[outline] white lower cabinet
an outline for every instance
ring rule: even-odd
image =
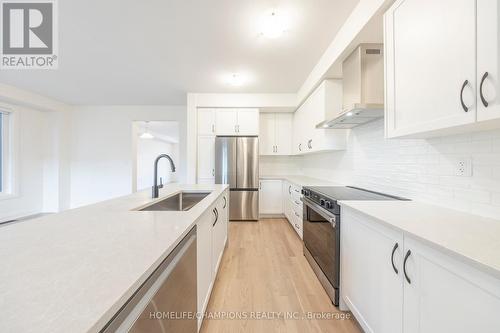
[[[341,294],[344,301],[365,331],[370,332],[397,333],[401,332],[403,316],[402,310],[403,294],[402,270],[403,234],[366,220],[363,216],[349,209],[342,208],[341,251]],[[394,253],[394,268],[391,261],[393,249],[397,243],[397,247]]]
[[[500,280],[477,269],[450,255],[413,238],[405,233],[385,226],[379,222],[359,212],[344,206],[342,214],[341,253],[341,297],[366,332],[440,333],[445,332],[500,332]]]
[[[301,238],[303,237],[303,221],[302,212],[301,191],[302,187],[296,185],[286,181],[283,184],[283,204],[284,214],[290,224]]]
[[[259,214],[264,215],[276,215],[283,214],[282,189],[282,180],[278,179],[261,179],[259,187]]]
[[[493,277],[441,252],[434,249],[410,237],[405,237],[405,255],[410,251],[406,265],[406,271],[411,283],[405,280],[404,285],[404,324],[403,329],[404,333],[447,332],[461,333],[478,332],[486,333],[500,332],[500,280]]]
[[[228,210],[229,198],[227,189],[219,198],[197,221],[197,307],[199,313],[203,313],[206,309],[224,250],[227,239],[228,231]],[[203,319],[201,316],[198,320],[198,328],[200,328]]]

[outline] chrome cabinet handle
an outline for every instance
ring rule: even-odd
[[[469,109],[465,104],[463,100],[463,92],[465,88],[468,84],[469,83],[468,80],[465,80],[461,88],[460,93],[460,100],[462,107],[466,113],[467,112],[469,111]]]
[[[293,213],[298,217],[300,217],[300,215],[295,212]]]
[[[295,204],[300,205],[302,203],[295,201],[294,200]]]
[[[212,169],[212,176],[215,176],[215,169]]]
[[[291,196],[291,185],[289,185],[289,191],[288,191]]]
[[[489,75],[488,72],[485,72],[481,79],[480,86],[480,90],[479,88],[480,93],[480,97],[482,102],[484,106],[484,107],[488,107],[489,104],[488,103],[485,98],[483,94],[483,84],[485,80],[488,76]]]
[[[301,144],[299,144],[298,147],[299,151],[302,151]]]
[[[391,257],[391,262],[393,269],[396,274],[398,274],[398,270],[395,265],[394,262],[394,254],[398,247],[399,246],[397,242],[396,242],[392,250]]]
[[[403,270],[405,278],[410,285],[411,283],[411,281],[407,274],[406,268],[406,264],[407,260],[411,254],[411,250],[408,250],[405,256],[403,264]]]
[[[308,148],[312,149],[312,139],[311,139],[309,140],[308,141]]]
[[[216,132],[215,131],[215,126],[216,125],[212,124],[212,133]]]
[[[223,208],[226,208],[227,204],[227,200],[225,196],[223,197],[224,203]]]

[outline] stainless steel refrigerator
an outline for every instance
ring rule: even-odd
[[[229,220],[254,221],[258,220],[259,210],[258,203],[259,191],[259,148],[258,137],[217,136],[215,146],[215,184],[229,184],[230,190],[230,195]]]

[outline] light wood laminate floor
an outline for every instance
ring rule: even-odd
[[[353,319],[310,319],[310,314],[327,316],[346,315],[334,307],[303,255],[302,242],[285,219],[267,219],[257,222],[230,222],[229,227],[229,240],[207,309],[207,316],[200,331],[204,333],[237,332],[318,332],[339,333],[362,332]],[[258,315],[261,319],[255,319]]]

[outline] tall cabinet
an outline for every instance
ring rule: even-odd
[[[388,137],[414,136],[423,137],[463,131],[469,129],[485,127],[484,120],[500,119],[500,111],[498,95],[499,61],[498,47],[499,41],[498,0],[397,0],[385,14],[384,22],[385,55],[386,133]]]

